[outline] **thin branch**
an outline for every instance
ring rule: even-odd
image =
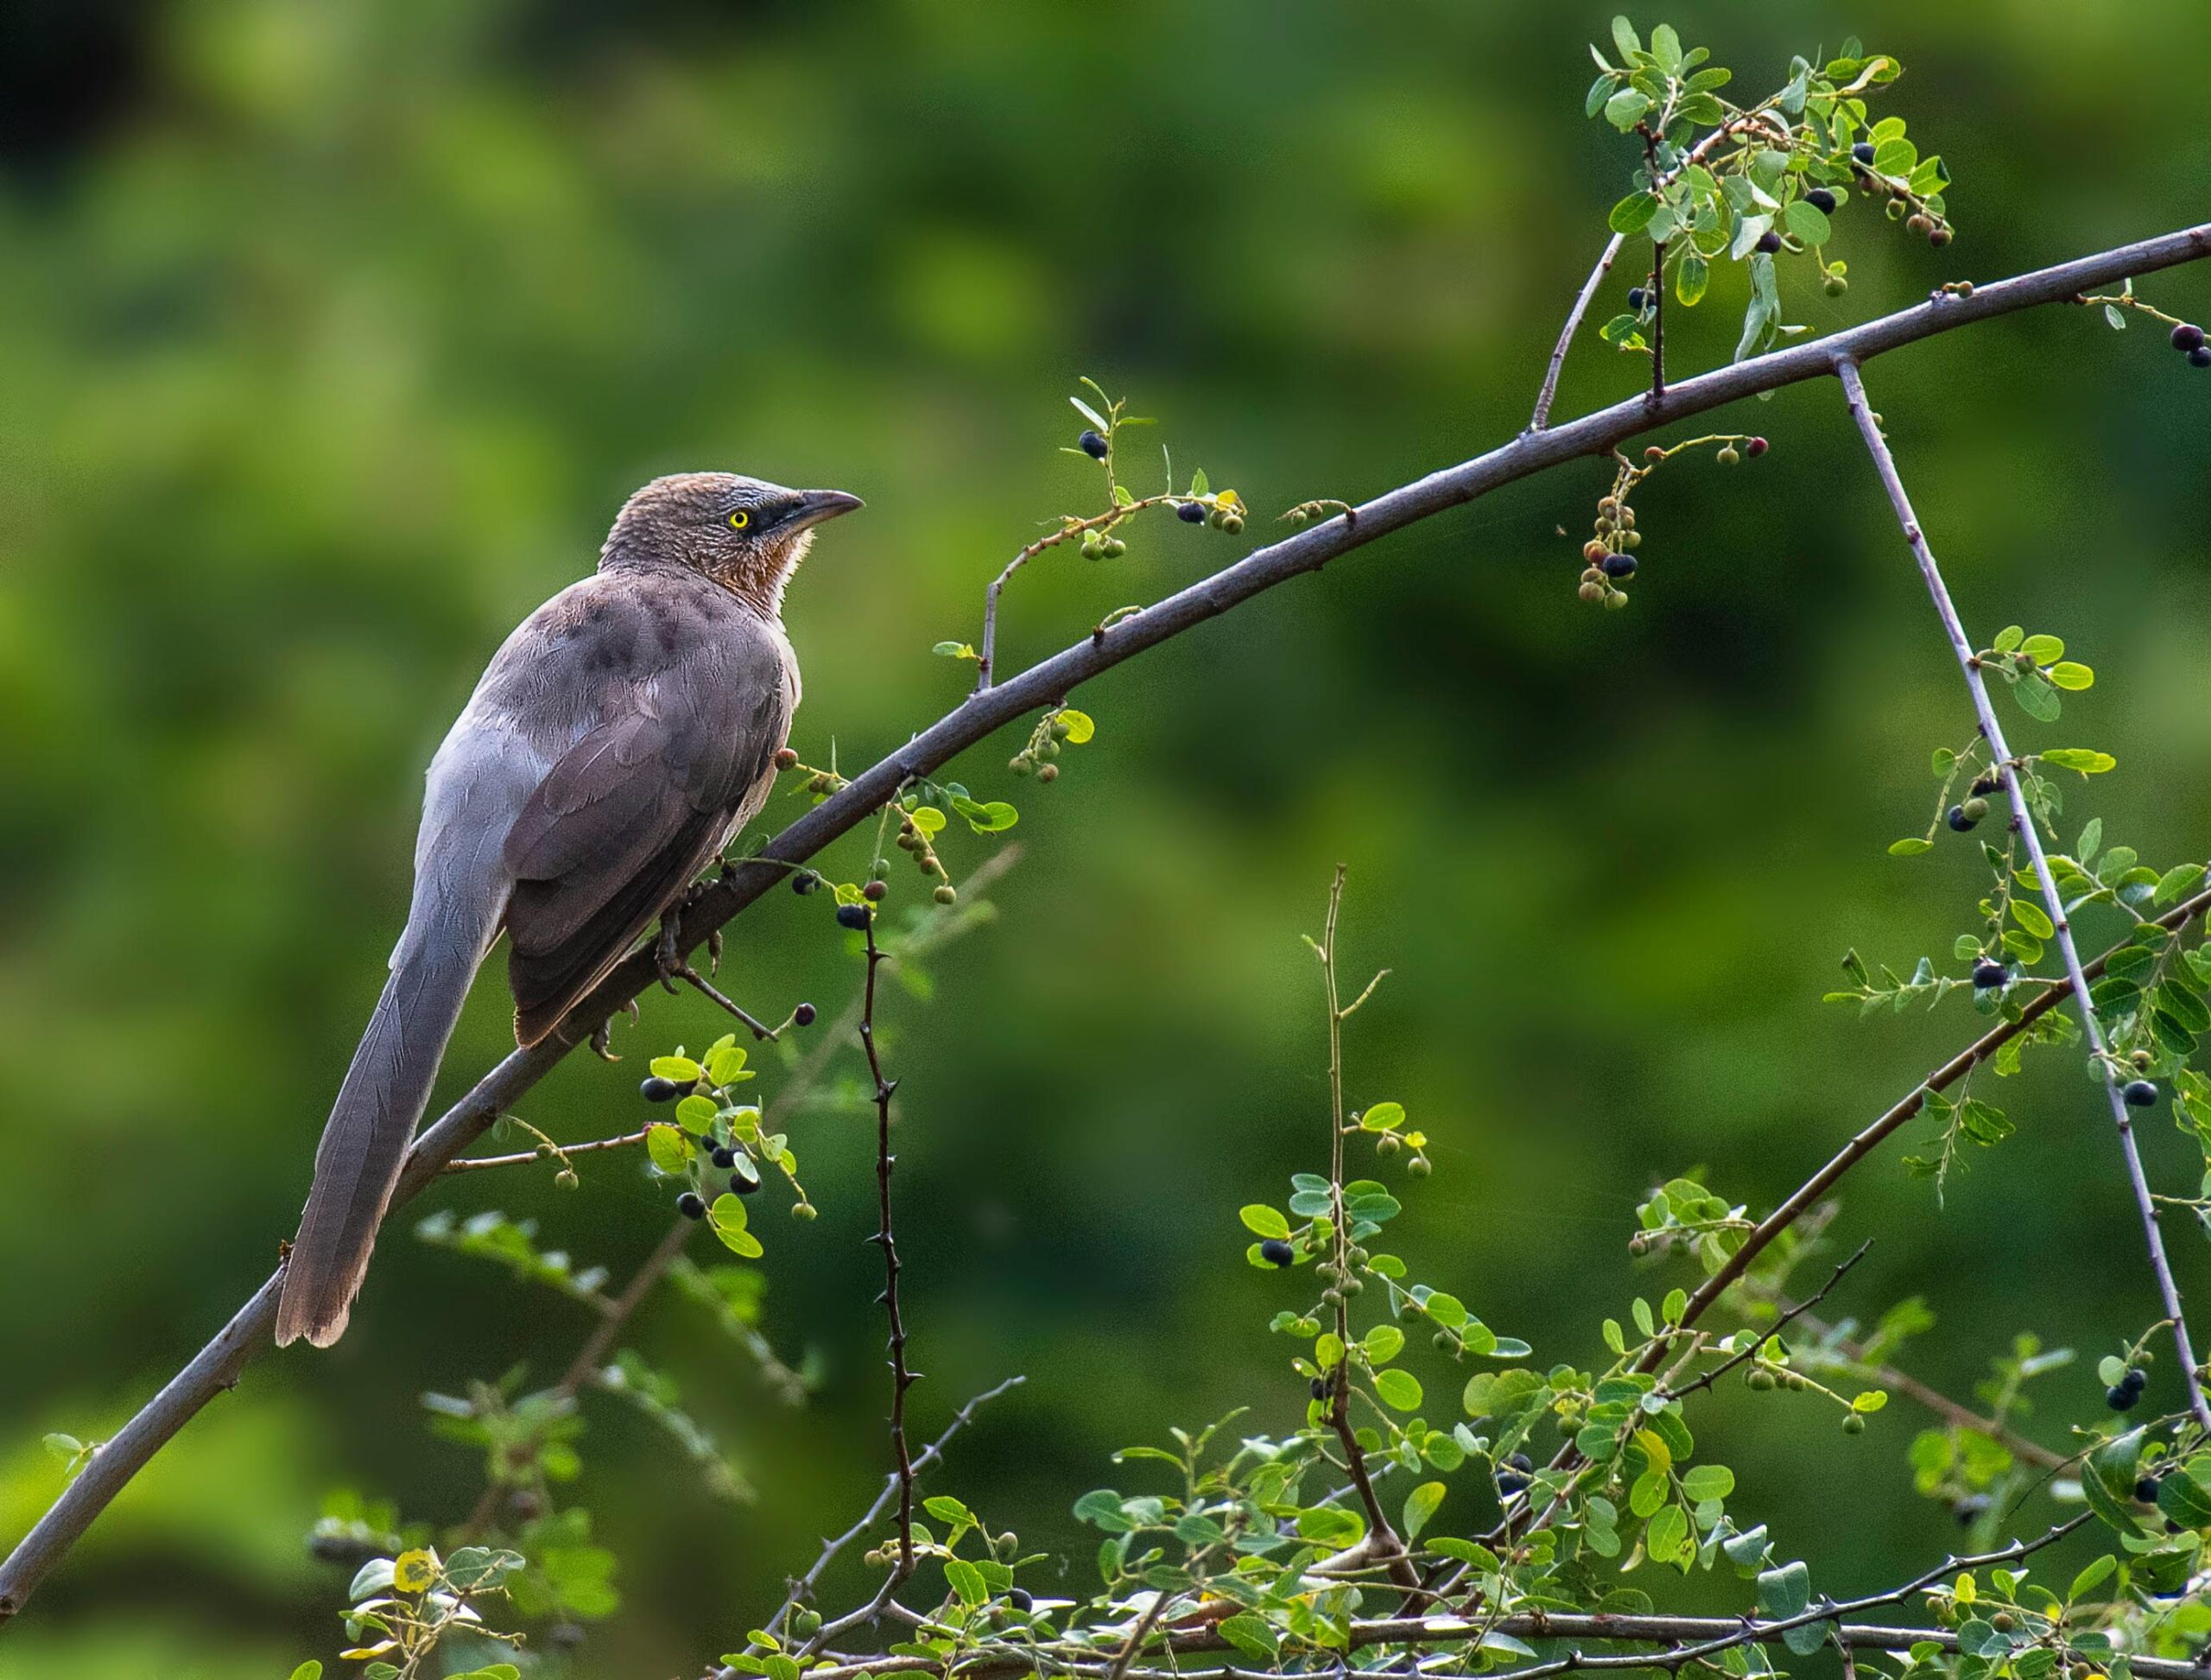
[[[1327,1012],[1331,1157],[1330,1187],[1335,1335],[1342,1352],[1330,1377],[1327,1417],[1345,1455],[1346,1468],[1366,1514],[1369,1541],[1397,1586],[1408,1594],[1419,1594],[1422,1585],[1379,1499],[1349,1414],[1352,1334],[1346,1284],[1351,1276],[1349,1225],[1345,1206],[1345,1108],[1341,1025],[1350,1011],[1340,1004],[1336,942],[1347,867],[1339,863],[1333,877],[1319,953]],[[1364,1003],[1381,978],[1378,975],[1352,1007]],[[1108,1680],[1121,1680],[1118,1671]]]
[[[801,816],[701,895],[685,919],[701,942],[814,855],[871,815],[915,775],[927,775],[1012,720],[1064,699],[1080,684],[1270,590],[1417,522],[1467,504],[1500,487],[1590,455],[1601,456],[1627,439],[1745,398],[1831,374],[1837,357],[1862,359],[2027,308],[2065,301],[2099,286],[2211,257],[2211,225],[2207,223],[1976,288],[1970,298],[1947,294],[1829,338],[1792,346],[1673,384],[1656,403],[1641,394],[1558,427],[1532,431],[1472,460],[1397,488],[1357,508],[1355,516],[1308,526],[1134,614],[1097,630],[1016,676],[979,693]],[[106,1506],[168,1440],[270,1345],[282,1273],[272,1273],[231,1321],[93,1456],[0,1566],[0,1624],[14,1615]],[[597,1028],[659,978],[649,948],[624,960],[543,1041],[510,1054],[415,1141],[392,1202],[402,1206]]]
[[[1868,1252],[1872,1243],[1870,1239],[1835,1267],[1828,1278],[1807,1301],[1782,1313],[1772,1325],[1758,1332],[1748,1346],[1688,1383],[1665,1390],[1668,1398],[1677,1399],[1701,1390],[1708,1389],[1727,1373],[1755,1355],[1765,1340],[1778,1335],[1789,1324],[1808,1314]]]
[[[871,1239],[881,1247],[886,1282],[880,1301],[885,1308],[892,1389],[890,1430],[897,1489],[898,1560],[885,1587],[888,1591],[911,1575],[915,1566],[912,1514],[915,1472],[905,1428],[905,1394],[917,1379],[906,1362],[907,1336],[902,1317],[899,1287],[901,1265],[896,1248],[892,1214],[891,1176],[896,1160],[890,1148],[891,1101],[897,1082],[885,1078],[880,1059],[875,1025],[877,970],[887,954],[877,945],[871,915],[865,929],[865,977],[862,1012],[858,1032],[868,1062],[877,1117],[878,1230]]]
[[[2094,1009],[2062,895],[2056,884],[1981,669],[1869,403],[1857,364],[1845,356],[1836,364],[1849,406],[1968,686],[1981,732],[1996,760],[2011,806],[2011,827],[2023,838],[2071,986],[2093,1062],[2100,1074],[2119,1138],[2148,1254],[2167,1319],[2190,1411],[2205,1430],[2211,1431],[2211,1409],[2201,1385],[2181,1300],[2162,1238],[2159,1213],[2150,1189],[2126,1104]]]
[[[570,1144],[546,1146],[529,1151],[482,1157],[463,1157],[448,1163],[440,1170],[445,1174],[456,1174],[487,1169],[529,1164],[535,1162],[634,1146],[646,1141],[649,1126],[630,1134]]]
[[[871,1528],[900,1491],[900,1481],[896,1471],[890,1474],[872,1504],[848,1530],[834,1538],[825,1540],[814,1563],[793,1582],[789,1594],[764,1626],[767,1632],[776,1634],[796,1607],[812,1596],[827,1566],[842,1551]],[[971,1422],[977,1409],[1024,1382],[1025,1377],[1017,1374],[970,1398],[955,1414],[941,1435],[913,1459],[912,1470],[917,1475],[939,1461],[950,1441]]]

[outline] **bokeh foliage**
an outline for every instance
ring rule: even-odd
[[[1182,7],[205,3],[10,10],[9,152],[0,194],[0,1528],[12,1539],[58,1485],[48,1430],[97,1437],[229,1312],[291,1227],[314,1138],[403,908],[417,777],[498,637],[588,563],[614,505],[660,471],[725,466],[866,495],[791,598],[807,670],[798,745],[850,764],[881,751],[949,704],[969,673],[928,649],[975,632],[982,587],[1038,520],[1089,493],[1082,465],[1055,453],[1074,373],[1093,371],[1264,512],[1313,496],[1359,496],[1510,435],[1622,185],[1619,137],[1579,113],[1604,13],[1427,2]],[[1002,922],[943,964],[893,1040],[910,1129],[901,1144],[924,1430],[1016,1366],[1033,1379],[963,1437],[998,1517],[1080,1554],[1068,1508],[1111,1449],[1248,1399],[1268,1276],[1221,1262],[1222,1216],[1304,1166],[1323,1101],[1306,927],[1315,884],[1339,857],[1353,865],[1349,961],[1385,954],[1398,976],[1360,1018],[1377,1088],[1404,1101],[1429,1133],[1433,1184],[1403,1222],[1503,1322],[1594,1322],[1626,1295],[1636,1204],[1692,1162],[1739,1196],[1786,1189],[1967,1030],[1965,1012],[1872,1030],[1817,1002],[1847,947],[1906,962],[1953,932],[1976,865],[1964,856],[1904,865],[1883,854],[1924,815],[1926,744],[1961,735],[1964,702],[1831,390],[1783,392],[1754,414],[1776,447],[1753,473],[1671,472],[1639,504],[1646,538],[1635,611],[1599,618],[1574,600],[1570,571],[1604,469],[1554,476],[1436,523],[1159,651],[1085,694],[1099,736],[1071,776],[1026,793]],[[2148,333],[2049,311],[1954,335],[1884,364],[1882,402],[1970,619],[2056,627],[2106,676],[2082,699],[2113,829],[2160,858],[2211,834],[2211,675],[2203,659],[2202,441],[2210,383]],[[33,1680],[280,1671],[289,1652],[321,1647],[341,1582],[298,1544],[327,1485],[440,1512],[473,1469],[466,1451],[422,1443],[415,1397],[580,1330],[496,1271],[401,1238],[336,1354],[257,1369],[235,1399],[193,1426],[43,1594],[6,1653]],[[1924,293],[2201,219],[2201,73],[2179,0],[2120,7],[1705,5],[1674,20],[1763,81],[1804,44],[1855,33],[1899,54],[1911,73],[1883,97],[1971,186],[1939,252],[1856,229],[1847,298],[1806,301],[1801,317],[1841,325]],[[592,1437],[593,1506],[624,1556],[628,1610],[598,1649],[609,1673],[693,1661],[702,1594],[735,1637],[877,1480],[868,1140],[857,1120],[808,1141],[820,1220],[777,1234],[765,1321],[824,1366],[808,1411],[778,1405],[763,1385],[700,1406],[759,1485],[733,1512],[644,1426]],[[1837,1232],[1883,1239],[1832,1311],[1925,1293],[1917,1373],[1961,1391],[2014,1332],[2098,1351],[2153,1316],[2108,1138],[2062,1058],[2044,1057],[2005,1105],[2021,1135],[1948,1190],[1876,1168],[1855,1189]],[[1805,1540],[1822,1582],[1885,1584],[1947,1521],[1894,1472],[1914,1425],[1759,1433],[1731,1457],[1748,1483],[1809,1496],[1845,1479],[1858,1497],[1829,1532]],[[1163,523],[1093,567],[1063,555],[1023,574],[1002,645],[1012,661],[1221,561],[1220,534]],[[496,1198],[585,1261],[633,1261],[655,1239],[663,1203],[621,1167],[501,1182]],[[818,994],[826,1009],[850,977],[840,941],[779,896],[747,917],[732,973],[763,1000]],[[526,1117],[564,1138],[635,1125],[634,1062],[554,1077]],[[506,1011],[487,982],[448,1064],[453,1093],[502,1050]],[[1739,277],[1668,341],[1682,370],[1728,353]],[[1592,338],[1569,366],[1561,413],[1640,376]],[[640,1049],[720,1030],[699,998],[654,998]],[[2181,1140],[2148,1127],[2153,1168],[2186,1174]],[[2211,1286],[2199,1247],[2179,1235],[2183,1282]]]

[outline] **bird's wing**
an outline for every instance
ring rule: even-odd
[[[619,960],[721,847],[772,781],[772,758],[787,737],[795,694],[787,646],[770,627],[710,583],[632,578],[618,592],[598,592],[594,612],[555,646],[543,680],[586,685],[580,732],[524,802],[504,843],[504,859],[516,883],[506,909],[517,1039],[525,1045],[541,1039]]]

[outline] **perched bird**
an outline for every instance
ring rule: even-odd
[[[800,695],[799,668],[779,618],[783,590],[821,523],[863,504],[841,491],[795,491],[731,473],[688,473],[657,479],[631,496],[611,527],[595,573],[536,610],[502,645],[431,764],[416,849],[413,903],[382,992],[320,1138],[311,1189],[282,1281],[276,1341],[331,1345],[342,1334],[403,1160],[472,978],[503,929],[508,935],[516,1040],[535,1044],[617,964],[766,800]]]

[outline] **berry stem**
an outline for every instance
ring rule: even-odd
[[[1847,401],[1949,640],[1971,694],[1980,729],[1997,763],[2011,808],[2011,825],[2023,840],[2068,976],[2092,1059],[2102,1080],[2141,1223],[2147,1252],[2170,1325],[2190,1411],[2207,1432],[2211,1432],[2211,1410],[2201,1385],[2180,1296],[2162,1239],[2157,1208],[2147,1182],[2131,1118],[2118,1084],[2062,895],[2056,885],[1980,665],[1868,400],[1856,360],[1846,357],[1835,363]]]
[[[887,954],[877,943],[871,918],[866,929],[865,973],[858,1036],[868,1062],[877,1117],[878,1230],[872,1239],[881,1246],[886,1282],[882,1299],[886,1313],[892,1390],[890,1430],[897,1487],[898,1561],[886,1585],[886,1590],[911,1575],[915,1566],[912,1518],[915,1468],[905,1428],[905,1395],[916,1379],[906,1361],[907,1337],[902,1316],[899,1285],[902,1267],[895,1241],[890,1181],[896,1160],[890,1150],[890,1104],[896,1084],[884,1076],[874,1030],[878,967]]]

